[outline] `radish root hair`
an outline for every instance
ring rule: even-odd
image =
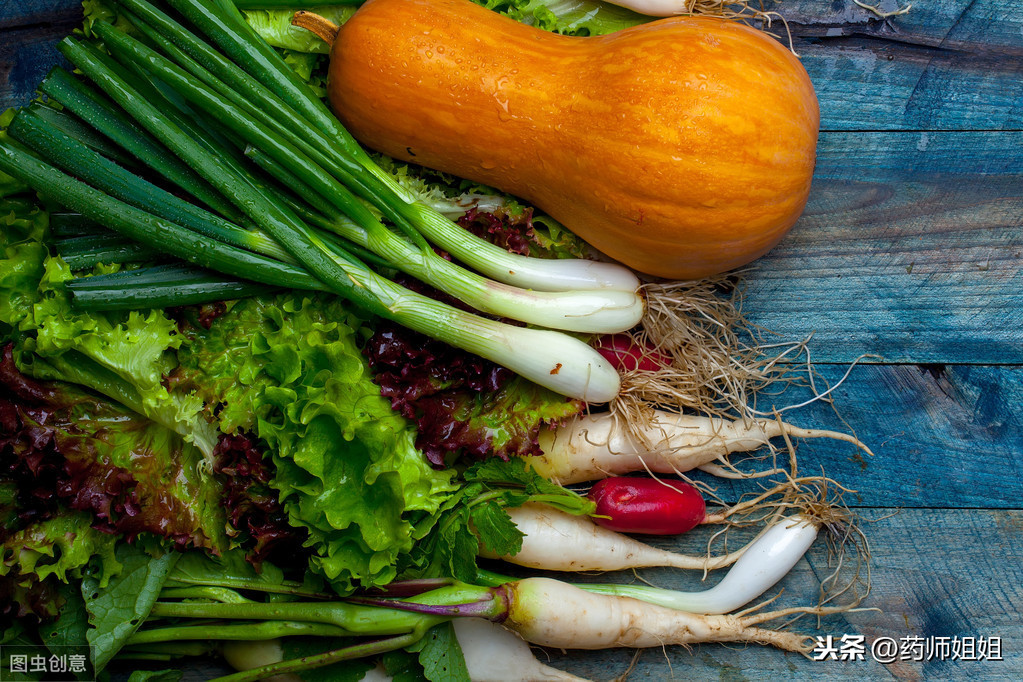
[[[748,322],[742,311],[742,290],[735,275],[721,275],[703,280],[645,284],[641,290],[647,301],[647,311],[638,327],[628,333],[637,348],[651,348],[649,359],[660,365],[667,358],[667,366],[655,371],[634,370],[623,374],[620,394],[611,405],[612,410],[622,412],[627,422],[643,418],[644,407],[653,406],[672,411],[689,410],[700,414],[725,417],[733,414],[754,417],[748,408],[754,395],[769,386],[788,381],[792,375],[791,365],[780,362],[806,343],[788,344],[780,352],[771,353],[779,347],[759,344],[763,331]]]

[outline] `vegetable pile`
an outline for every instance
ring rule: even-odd
[[[39,85],[40,99],[0,117],[0,645],[87,649],[89,677],[130,672],[132,680],[175,679],[192,656],[218,656],[239,670],[220,680],[257,680],[288,672],[306,679],[359,679],[374,668],[399,679],[459,679],[578,679],[540,664],[523,644],[584,649],[749,641],[807,654],[808,638],[770,624],[798,614],[838,614],[862,601],[867,547],[833,480],[798,475],[791,439],[826,437],[867,448],[847,434],[793,426],[751,411],[746,400],[779,369],[736,339],[745,332],[711,282],[644,284],[631,269],[603,257],[543,210],[476,182],[369,153],[324,104],[324,48],[289,25],[293,12],[262,9],[289,4],[217,0],[87,2],[84,29],[58,44],[74,71],[57,67]],[[549,6],[535,0],[498,6],[507,16],[559,33],[599,34],[648,20],[604,5]],[[820,533],[831,541],[841,568],[824,580],[816,603],[767,610],[749,606],[795,567]],[[555,576],[556,572],[625,570],[648,566],[727,572],[711,589],[687,592]],[[767,480],[729,506],[684,473],[697,469],[728,477]],[[692,553],[668,551],[630,535],[697,533],[714,527]],[[728,457],[757,450],[752,472]],[[788,462],[755,468],[764,451]],[[338,22],[358,14],[350,7],[327,11]],[[692,315],[675,304],[680,296],[705,314]],[[563,487],[613,476],[590,490]]]

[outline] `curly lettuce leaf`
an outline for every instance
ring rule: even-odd
[[[600,35],[609,33],[650,21],[652,17],[644,16],[616,5],[595,0],[472,0],[476,3],[521,22],[548,31],[577,36]]]
[[[14,337],[16,331],[30,314],[33,305],[38,299],[38,286],[44,274],[44,262],[48,254],[44,241],[48,228],[48,213],[29,202],[15,199],[0,200],[0,340],[6,341]]]
[[[0,387],[9,392],[10,399],[0,398],[3,425],[0,429],[0,483],[6,479],[18,485],[17,517],[7,529],[18,528],[17,518],[39,519],[61,514],[66,509],[93,514],[93,527],[131,539],[142,533],[156,534],[179,546],[195,546],[222,552],[228,545],[219,484],[200,466],[202,455],[175,433],[136,414],[65,384],[42,384],[17,373],[8,347],[0,360]]]
[[[115,556],[116,536],[101,532],[91,527],[91,515],[81,512],[69,513],[31,525],[6,537],[0,545],[0,576],[12,576],[20,580],[23,576],[27,581],[42,581],[52,576],[64,582],[80,575],[94,557],[98,557],[101,568],[96,578],[99,583],[104,584],[120,571],[120,564]]]
[[[63,285],[73,274],[61,258],[50,255],[46,246],[49,235],[47,212],[26,203],[0,199],[0,220],[8,225],[0,239],[0,331],[6,339],[17,340],[15,355],[20,369],[39,379],[60,380],[87,386],[178,433],[210,459],[217,441],[216,428],[201,418],[202,403],[198,398],[181,393],[173,395],[163,386],[163,376],[175,363],[173,352],[182,342],[175,322],[162,311],[119,313],[82,312],[74,309]]]
[[[267,444],[277,470],[272,482],[293,526],[307,529],[314,555],[310,563],[344,593],[356,586],[384,585],[395,577],[398,559],[412,549],[411,519],[419,513],[432,513],[454,488],[452,471],[432,469],[415,447],[412,425],[393,412],[370,377],[359,347],[363,323],[339,298],[327,296],[282,295],[274,298],[241,300],[206,329],[190,328],[189,341],[178,352],[180,366],[168,377],[172,388],[197,392],[212,407],[224,433],[252,432]]]
[[[242,14],[251,27],[269,44],[275,47],[298,52],[326,54],[330,51],[330,46],[310,31],[292,25],[291,20],[295,9],[266,9],[264,10],[244,10]],[[317,14],[338,25],[345,23],[357,11],[358,5],[343,5],[318,7],[314,10]]]

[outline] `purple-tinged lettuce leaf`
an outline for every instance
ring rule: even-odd
[[[255,438],[240,434],[222,437],[214,454],[214,470],[222,486],[221,500],[229,521],[229,534],[248,551],[248,560],[259,568],[265,560],[281,566],[307,563],[308,550],[303,546],[308,537],[305,529],[291,526],[287,514],[280,503],[278,491],[270,485],[273,475],[270,458],[264,456],[264,451]]]
[[[471,458],[525,456],[539,453],[538,435],[542,424],[563,420],[583,410],[582,402],[567,399],[524,379],[497,365],[395,325],[381,324],[366,345],[365,352],[374,373],[374,379],[396,411],[417,425],[416,445],[438,466],[456,454]]]
[[[20,374],[14,366],[10,345],[0,360],[0,385],[8,391],[10,398],[0,398],[0,480],[11,480],[18,485],[17,518],[24,523],[58,516],[66,509],[89,514],[95,529],[132,540],[141,533],[160,535],[179,547],[192,546],[221,551],[228,546],[219,486],[201,466],[202,454],[173,432],[145,418],[68,385],[42,383]]]

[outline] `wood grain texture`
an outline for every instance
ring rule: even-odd
[[[794,36],[835,37],[858,35],[906,44],[977,53],[994,52],[1010,56],[1023,56],[1023,2],[1016,0],[935,0],[923,3],[900,0],[866,0],[863,4],[876,6],[882,13],[895,11],[913,4],[912,10],[902,15],[883,18],[850,0],[833,0],[829,2],[814,0],[786,0],[769,5],[784,16]]]
[[[36,87],[50,69],[59,64],[68,65],[55,49],[56,43],[70,33],[75,23],[68,23],[17,29],[0,30],[0,111],[12,106],[24,105],[36,97]]]
[[[82,0],[4,0],[0,5],[0,29],[15,27],[26,27],[57,23],[79,22],[82,15]]]
[[[829,439],[800,439],[795,441],[800,469],[805,476],[823,473],[857,492],[846,497],[846,503],[859,507],[943,508],[1019,508],[1023,493],[1023,425],[1018,405],[1023,401],[1023,368],[961,365],[938,366],[861,364],[853,368],[846,379],[831,395],[833,405],[822,401],[783,413],[784,419],[794,425],[853,433],[875,453],[871,458],[852,445]],[[757,406],[766,412],[804,403],[814,395],[807,387],[793,388]],[[816,366],[818,392],[837,385],[848,369],[840,364]],[[751,489],[748,483],[730,484],[706,476],[697,477],[717,487],[719,496],[732,502]],[[743,471],[762,470],[766,466],[750,460],[738,464]],[[743,456],[736,455],[733,460],[740,463]],[[811,341],[812,353],[818,344]]]
[[[834,440],[804,440],[796,443],[803,472],[823,471],[858,492],[846,499],[862,515],[873,550],[873,593],[864,606],[882,609],[826,619],[820,632],[809,618],[795,624],[812,634],[863,634],[866,638],[920,636],[1001,636],[1005,661],[817,663],[762,647],[708,645],[642,652],[629,680],[715,679],[722,680],[1023,680],[1023,626],[1017,613],[1023,598],[1023,398],[1023,0],[937,0],[915,4],[910,14],[883,20],[849,0],[787,0],[780,6],[822,102],[822,126],[814,188],[805,215],[785,241],[748,271],[745,310],[753,320],[792,342],[814,333],[810,346],[820,386],[837,384],[851,361],[865,353],[880,356],[856,367],[833,395],[837,405],[818,403],[784,414],[795,425],[855,431],[876,453],[871,459]],[[0,107],[29,100],[40,77],[58,60],[52,46],[77,20],[78,0],[26,0],[0,4]],[[551,653],[551,664],[596,680],[610,680],[629,669],[630,651]],[[809,603],[828,569],[819,546],[784,580],[781,604]],[[695,577],[668,570],[650,570],[641,575],[659,585],[699,590]],[[761,410],[799,403],[811,396],[803,386],[759,403]],[[228,672],[214,662],[192,665],[184,679],[203,680]],[[732,500],[749,488],[718,482],[720,495]],[[699,549],[699,539],[655,540],[655,544]],[[897,9],[897,0],[881,0],[881,10]]]
[[[867,352],[892,362],[1023,363],[1023,134],[1017,132],[961,133],[888,133],[825,133],[821,137],[815,183],[804,215],[778,247],[753,265],[748,275],[747,311],[753,320],[789,339],[815,333],[820,361],[848,362]]]
[[[796,48],[815,86],[821,106],[821,129],[828,130],[1017,130],[1023,128],[1023,57],[990,52],[972,53],[949,49],[908,45],[899,41],[855,37],[823,38],[797,43]]]

